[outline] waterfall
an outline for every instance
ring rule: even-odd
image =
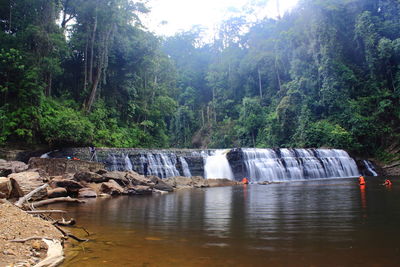
[[[104,163],[106,168],[111,171],[120,171],[131,170],[146,175],[152,175],[162,178],[177,176],[203,176],[207,178],[224,178],[240,180],[245,176],[254,182],[259,181],[283,181],[347,177],[357,177],[359,173],[355,162],[345,151],[337,149],[265,149],[243,148],[212,150],[180,149],[161,149],[157,150],[126,148],[97,148],[96,153],[99,162]],[[65,158],[74,154],[82,160],[88,160],[91,156],[87,148],[68,148],[44,154],[43,157],[47,156],[51,158]],[[377,175],[371,163],[364,161],[366,167],[373,175]]]
[[[368,160],[363,160],[363,162],[366,168],[372,175],[373,176],[378,176],[377,172],[376,172],[374,167],[372,163]]]
[[[185,158],[181,156],[180,158],[179,156],[179,160],[180,160],[183,172],[183,175],[186,177],[192,177],[192,175],[189,168],[188,164],[185,159]]]
[[[133,167],[130,159],[128,155],[126,155],[124,161],[125,159],[125,170],[132,171],[133,169]]]
[[[109,170],[114,171],[118,171],[119,169],[117,157],[115,154],[109,154],[106,160],[106,165],[107,165]]]
[[[153,153],[148,153],[145,155],[140,156],[141,166],[144,174],[146,163],[147,165],[147,174],[157,176],[161,178],[176,176],[180,176],[180,174],[176,167],[177,161],[177,156],[173,153],[159,153],[151,154]]]
[[[230,150],[217,150],[208,155],[207,153],[203,153],[204,157],[205,164],[204,165],[204,175],[206,179],[213,178],[226,178],[232,180],[234,180],[234,175],[232,171],[226,155],[229,151]]]
[[[299,180],[312,179],[331,178],[354,177],[359,175],[355,161],[345,151],[336,149],[280,149],[276,150],[270,149],[254,149],[248,148],[242,150],[244,163],[246,168],[248,177],[252,181],[278,181]]]

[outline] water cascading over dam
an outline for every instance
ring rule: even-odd
[[[270,181],[274,182],[279,181],[297,180],[335,178],[354,177],[360,175],[355,162],[345,151],[334,149],[251,149],[247,149],[242,149],[243,155],[243,159],[246,169],[247,176],[252,181]]]
[[[212,151],[209,155],[205,155],[204,158],[204,177],[208,179],[211,178],[226,178],[232,180],[234,180],[234,175],[231,168],[227,158],[226,155],[231,150],[227,149],[225,150],[220,150]]]
[[[97,148],[96,153],[98,161],[103,162],[108,170],[119,171],[132,170],[141,174],[153,175],[162,178],[177,176],[202,176],[206,178],[226,178],[234,180],[240,180],[244,177],[249,178],[251,182],[270,181],[270,182],[314,179],[337,178],[355,177],[360,174],[355,161],[344,150],[334,149],[265,149],[245,148],[209,150],[183,149],[161,150],[137,149]],[[45,154],[51,157],[75,156],[84,160],[92,158],[87,148],[70,148]]]

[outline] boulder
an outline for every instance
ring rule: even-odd
[[[207,179],[207,181],[210,187],[230,186],[241,184],[239,182],[230,180],[228,179]]]
[[[16,173],[25,171],[28,169],[28,165],[23,162],[17,161],[7,161],[0,159],[0,176],[5,177],[11,174],[12,173]]]
[[[21,197],[25,195],[44,184],[43,180],[38,172],[32,171],[26,171],[28,172],[12,173],[8,177],[11,181],[13,187],[12,196],[17,197]],[[47,196],[47,190],[43,189],[32,196],[31,200],[36,200],[41,199]]]
[[[129,184],[129,180],[126,177],[127,173],[125,172],[117,171],[113,171],[111,172],[107,172],[103,174],[102,175],[102,176],[106,181],[111,180],[111,179],[116,181],[119,184],[123,186]]]
[[[48,198],[64,197],[68,196],[68,194],[67,189],[60,187],[59,187],[52,189],[48,189],[47,194]]]
[[[108,179],[101,175],[94,172],[79,172],[74,175],[74,180],[81,182],[82,181],[88,182],[92,182],[99,183],[108,181],[110,179]]]
[[[128,171],[126,175],[127,179],[129,179],[132,185],[141,185],[150,186],[154,186],[155,183],[150,179],[133,171]]]
[[[201,188],[208,187],[210,186],[208,182],[208,179],[204,179],[206,178],[199,176],[195,176],[191,178],[192,180],[193,186],[197,188]]]
[[[58,187],[62,187],[66,189],[68,193],[75,193],[79,191],[79,189],[83,188],[83,186],[79,183],[73,180],[58,178],[59,179],[54,179],[50,182],[50,186],[54,188]]]
[[[128,189],[128,190],[130,194],[141,195],[148,194],[152,194],[153,191],[151,187],[150,186],[136,185],[137,186],[133,186],[129,188]]]
[[[81,198],[96,198],[97,196],[97,194],[93,189],[89,188],[81,188],[78,193],[78,197]]]
[[[102,193],[106,193],[112,195],[119,195],[123,193],[124,191],[124,190],[116,181],[112,180],[110,180],[110,181],[102,183],[100,189],[100,190]]]
[[[96,162],[87,161],[81,160],[73,160],[62,158],[36,158],[34,157],[29,160],[29,168],[37,168],[45,170],[49,175],[62,175],[66,173],[89,172],[95,172],[104,169],[104,164]]]
[[[107,173],[107,170],[103,169],[99,169],[101,170],[96,171],[96,173],[102,175]]]
[[[193,182],[191,178],[179,176],[175,176],[177,177],[173,177],[167,178],[163,180],[162,181],[171,186],[178,189],[187,188],[191,188],[193,184]]]
[[[154,183],[154,187],[152,188],[159,190],[170,192],[172,192],[174,190],[172,186],[166,183],[161,179],[155,176],[149,176],[150,180]]]
[[[195,176],[190,178],[188,177],[176,176],[178,177],[172,177],[165,179],[163,179],[164,182],[173,187],[179,189],[187,188],[191,188],[195,187],[196,188],[209,187],[208,180],[200,176]]]
[[[0,198],[9,198],[11,194],[12,190],[12,185],[10,179],[5,177],[0,177]]]

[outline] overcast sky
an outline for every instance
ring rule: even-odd
[[[144,21],[150,31],[154,32],[158,35],[170,36],[182,30],[188,30],[194,25],[201,25],[206,27],[211,31],[222,21],[228,18],[236,15],[244,10],[248,3],[255,0],[150,0],[149,5],[151,12]],[[265,3],[256,9],[256,14],[252,17],[262,18],[267,17],[276,17],[278,13],[277,8],[276,0],[264,0]],[[281,14],[293,7],[299,0],[279,0],[280,14]],[[161,23],[166,21],[166,24]]]

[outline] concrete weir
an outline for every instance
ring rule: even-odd
[[[89,148],[66,148],[46,153],[46,156],[54,158],[65,157],[75,157],[85,160],[96,160],[104,164],[108,170],[120,171],[127,170],[132,170],[140,174],[157,176],[163,178],[178,176],[200,176],[211,178],[225,178],[237,180],[247,177],[253,182],[266,181],[272,182],[330,178],[357,177],[360,173],[355,162],[346,151],[338,149],[289,149],[285,148],[277,149],[239,148],[219,150],[208,149],[204,150],[196,149],[169,149],[97,148],[94,156]],[[210,168],[219,169],[214,171]]]

